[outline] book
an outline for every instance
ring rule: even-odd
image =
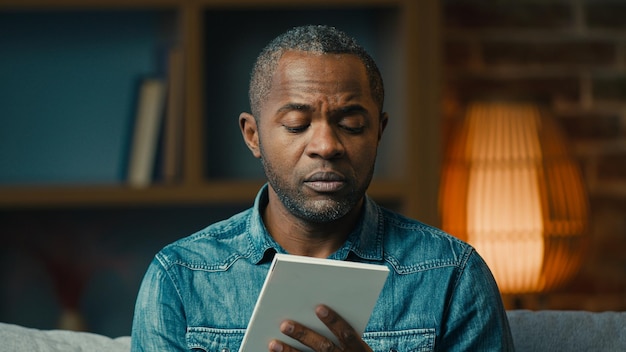
[[[180,181],[182,162],[183,120],[184,108],[183,104],[184,96],[184,71],[183,52],[180,47],[174,47],[169,50],[167,66],[168,67],[167,78],[168,82],[163,137],[162,158],[162,171],[163,183],[170,184]]]
[[[388,275],[389,270],[387,266],[282,254],[275,254],[247,328],[239,352],[265,351],[270,341],[275,338],[303,351],[312,351],[308,347],[281,333],[279,327],[282,321],[286,319],[295,321],[312,329],[337,343],[337,339],[315,314],[315,308],[320,304],[325,304],[340,315],[362,336],[372,311]]]
[[[128,184],[134,187],[142,188],[150,185],[152,180],[160,131],[163,119],[166,85],[163,80],[154,78],[149,78],[142,81],[140,88],[135,123],[131,145],[128,174],[127,179]]]

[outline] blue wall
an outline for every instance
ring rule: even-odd
[[[128,11],[64,12],[0,12],[0,184],[114,183],[122,181],[125,173],[127,153],[134,114],[138,82],[143,76],[160,74],[159,53],[162,42],[160,31],[161,13]]]

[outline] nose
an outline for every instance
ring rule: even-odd
[[[311,157],[318,157],[324,159],[331,159],[339,157],[343,155],[345,151],[344,146],[340,138],[337,130],[331,125],[327,123],[322,123],[310,126],[311,132],[311,137],[307,145],[306,152]]]

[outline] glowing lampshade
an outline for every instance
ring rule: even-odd
[[[533,104],[517,102],[476,102],[468,105],[465,118],[452,135],[444,162],[440,195],[440,200],[443,229],[473,245],[489,265],[502,293],[520,293],[546,291],[560,287],[579,270],[587,237],[588,209],[587,196],[577,164],[569,154],[563,135],[553,120]]]

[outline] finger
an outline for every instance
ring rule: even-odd
[[[318,317],[338,339],[344,349],[349,350],[368,350],[365,344],[355,330],[338,314],[335,311],[324,305],[320,305],[316,307],[316,314]]]
[[[281,341],[277,340],[271,340],[268,346],[270,352],[301,352],[297,349],[296,349],[289,345]]]
[[[327,352],[340,351],[340,349],[330,340],[324,336],[298,323],[288,320],[281,322],[280,331],[284,334],[298,341],[304,345],[309,347],[315,351],[320,352]],[[294,351],[298,351],[298,350],[282,342],[282,352]],[[273,341],[279,343],[281,341]]]

